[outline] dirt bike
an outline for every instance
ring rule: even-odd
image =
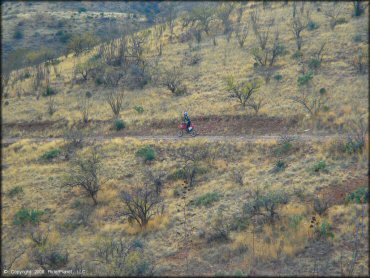
[[[180,137],[182,137],[184,134],[185,133],[189,134],[194,137],[195,136],[197,135],[195,128],[195,127],[192,123],[189,128],[188,130],[187,128],[187,124],[185,123],[181,123],[178,127],[179,131],[178,129],[177,135]]]

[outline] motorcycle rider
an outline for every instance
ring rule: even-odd
[[[189,117],[187,112],[185,110],[184,115],[183,122],[187,124],[187,131],[189,131],[189,127],[191,126],[191,121]]]

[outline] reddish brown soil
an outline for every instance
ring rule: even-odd
[[[367,174],[362,176],[348,179],[349,180],[345,181],[343,185],[330,186],[326,188],[323,189],[320,193],[328,202],[329,207],[330,206],[342,204],[344,203],[346,195],[361,187],[367,186],[368,184],[368,178]]]

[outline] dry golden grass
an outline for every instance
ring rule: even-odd
[[[3,226],[15,236],[10,242],[18,241],[30,246],[29,235],[13,226],[13,217],[21,207],[52,211],[51,223],[53,227],[49,243],[54,245],[61,244],[70,252],[71,262],[78,258],[88,261],[92,259],[95,243],[101,239],[121,237],[127,240],[138,238],[145,240],[145,247],[156,253],[152,256],[169,268],[169,273],[185,273],[184,260],[176,261],[181,246],[178,234],[184,232],[179,224],[183,219],[183,213],[177,209],[183,200],[174,194],[175,190],[181,191],[182,180],[166,180],[162,193],[165,205],[164,214],[156,216],[150,220],[145,232],[135,223],[128,223],[126,218],[121,215],[123,204],[119,196],[122,190],[143,182],[143,169],[149,168],[169,174],[178,169],[179,161],[168,153],[170,149],[195,146],[214,147],[209,140],[196,138],[177,142],[151,140],[143,141],[133,138],[117,138],[98,144],[103,163],[103,177],[109,179],[98,193],[98,205],[93,208],[88,220],[89,225],[79,225],[75,230],[68,230],[64,225],[80,211],[75,205],[77,199],[90,208],[93,202],[79,189],[69,190],[61,186],[64,175],[68,170],[68,161],[59,160],[44,162],[38,160],[42,154],[54,148],[64,149],[65,143],[61,140],[43,143],[35,143],[25,139],[3,148],[3,164],[8,165],[2,169]],[[194,243],[190,254],[199,264],[193,266],[197,274],[204,274],[205,267],[213,266],[232,271],[229,263],[216,263],[201,252],[212,254],[222,247],[228,248],[233,252],[247,247],[247,251],[240,255],[230,255],[229,261],[243,259],[243,268],[252,264],[251,250],[253,245],[252,226],[242,231],[231,231],[231,242],[211,244],[196,234],[203,230],[208,237],[213,220],[221,208],[227,220],[233,221],[235,214],[241,214],[244,204],[249,201],[248,191],[258,188],[268,191],[281,190],[292,196],[289,203],[278,208],[280,219],[274,224],[265,224],[254,237],[255,257],[261,269],[275,259],[286,257],[299,266],[298,254],[305,253],[305,246],[311,246],[312,234],[309,227],[311,218],[314,214],[312,198],[321,189],[332,185],[340,186],[350,178],[360,176],[366,172],[369,149],[368,142],[363,153],[335,158],[328,150],[334,141],[325,143],[309,142],[292,143],[298,147],[296,151],[278,158],[272,153],[278,141],[258,140],[252,143],[240,142],[222,142],[221,144],[234,146],[235,150],[220,154],[213,162],[204,161],[199,165],[207,169],[206,173],[197,175],[194,188],[187,193],[187,200],[192,201],[206,193],[217,192],[222,197],[207,207],[189,205],[189,224],[195,228],[191,238]],[[212,47],[210,37],[204,40],[199,51],[203,59],[199,67],[184,67],[186,78],[185,82],[191,93],[188,97],[173,98],[164,88],[148,86],[142,90],[126,91],[127,106],[122,113],[122,118],[131,126],[143,126],[154,116],[157,121],[178,118],[185,109],[193,116],[210,115],[239,115],[247,113],[238,108],[235,103],[226,98],[223,79],[226,75],[233,74],[240,78],[253,74],[253,62],[250,52],[256,40],[251,30],[244,50],[239,49],[234,37],[228,45],[223,37],[217,38],[218,46]],[[367,89],[367,76],[359,76],[354,73],[347,60],[358,47],[352,40],[351,34],[362,31],[367,18],[351,19],[350,14],[350,4],[342,3],[345,7],[345,16],[348,22],[337,26],[332,33],[323,13],[313,12],[312,19],[321,26],[313,32],[305,31],[303,49],[305,54],[318,47],[321,41],[326,40],[328,48],[322,68],[314,78],[318,87],[325,87],[330,95],[330,110],[319,117],[325,123],[342,124],[357,111],[366,111]],[[112,116],[110,109],[104,101],[104,90],[89,84],[69,86],[75,57],[70,55],[58,65],[66,83],[58,88],[61,92],[56,96],[57,112],[51,117],[46,114],[46,101],[42,96],[38,102],[34,96],[23,96],[16,98],[16,88],[11,89],[10,105],[2,108],[4,122],[56,120],[65,119],[70,126],[79,121],[78,98],[88,90],[93,93],[92,118],[96,120],[110,120]],[[285,117],[301,114],[297,107],[286,99],[297,91],[298,65],[290,58],[295,50],[294,41],[286,23],[286,15],[292,11],[280,3],[273,3],[273,8],[264,12],[266,17],[274,15],[281,33],[281,39],[291,53],[278,61],[279,73],[283,75],[283,81],[279,83],[272,79],[269,84],[264,84],[260,91],[266,98],[266,104],[261,113],[271,116]],[[325,216],[316,216],[319,221],[326,220],[333,225],[335,237],[333,241],[336,251],[343,247],[342,237],[352,233],[360,206],[351,204],[331,207]],[[180,61],[188,45],[175,42],[165,44],[160,64],[169,66]],[[151,145],[157,152],[157,158],[152,162],[145,164],[135,155],[136,151],[146,145]],[[27,251],[13,266],[18,268],[35,267],[30,261],[31,254]],[[320,160],[326,160],[328,172],[314,173],[311,168]],[[284,171],[277,173],[271,172],[279,158],[289,165]],[[240,170],[244,179],[244,186],[239,186],[230,170]],[[22,187],[24,193],[14,198],[7,193],[16,186]],[[61,135],[62,129],[39,132],[45,135]],[[293,216],[303,216],[296,228],[290,224]],[[146,111],[139,115],[131,108],[136,105],[142,105]],[[10,260],[12,247],[5,250],[5,259]],[[82,155],[89,151],[89,147],[85,147],[76,153]],[[300,200],[295,191],[303,191],[304,201]],[[228,52],[227,63],[223,63],[225,48]],[[244,15],[244,21],[248,18],[249,6]],[[360,264],[365,265],[366,258],[361,257]],[[176,35],[181,30],[178,24],[175,28]],[[27,89],[30,84],[16,84]],[[111,132],[107,126],[102,134]],[[322,3],[323,10],[328,3]]]

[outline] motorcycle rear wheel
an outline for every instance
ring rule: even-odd
[[[177,135],[178,137],[182,137],[184,132],[182,131],[184,130],[179,130],[177,133]]]

